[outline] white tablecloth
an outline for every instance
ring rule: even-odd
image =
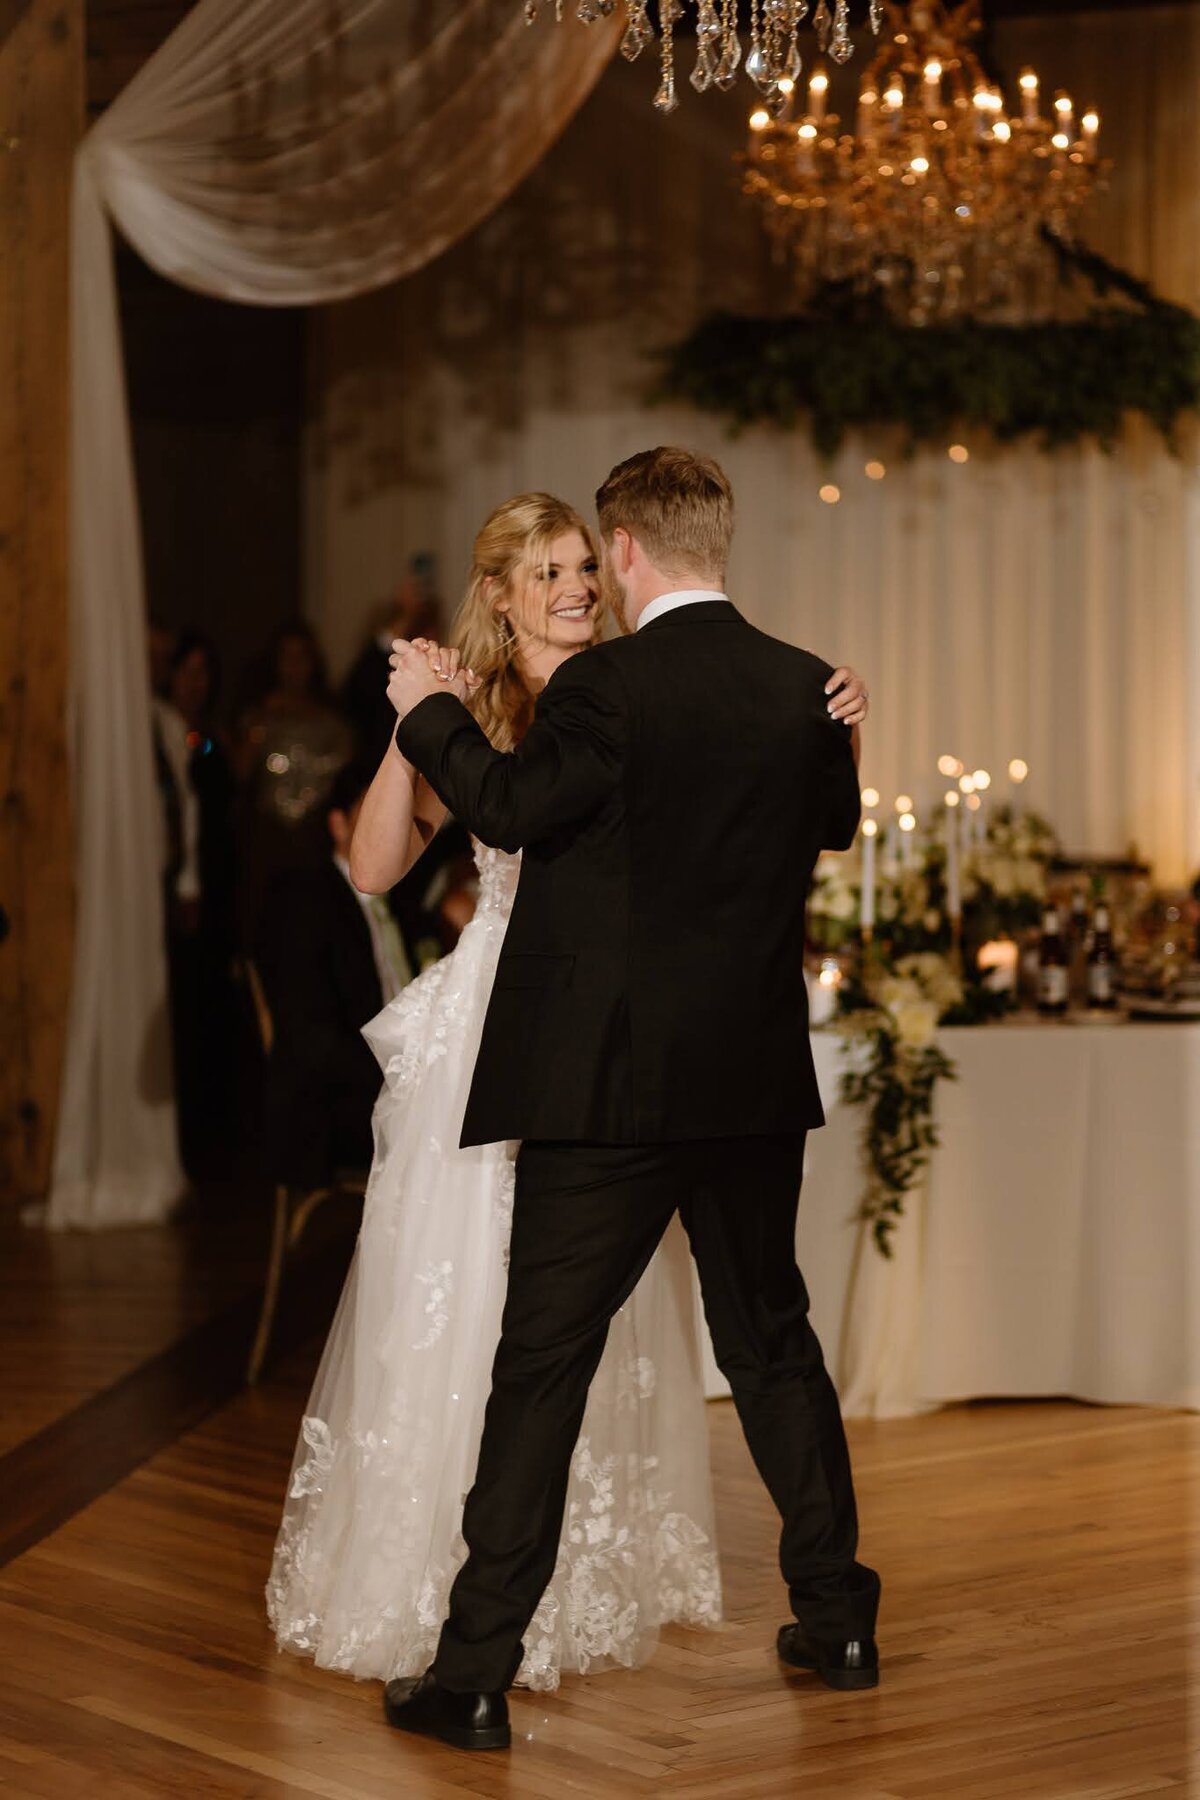
[[[1106,1403],[1149,1403],[1200,1409],[1200,1025],[1083,1021],[1052,1024],[1030,1022],[945,1030],[940,1037],[960,1080],[939,1085],[936,1102],[941,1138],[924,1191],[910,1196],[910,1212],[895,1230],[895,1260],[883,1261],[853,1218],[863,1189],[859,1152],[862,1112],[837,1101],[841,1054],[836,1038],[817,1032],[813,1044],[829,1125],[811,1135],[798,1234],[799,1259],[812,1297],[812,1316],[848,1416],[901,1416],[967,1397],[1065,1395]],[[709,1393],[728,1391],[707,1352]]]

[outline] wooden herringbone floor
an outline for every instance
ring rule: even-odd
[[[919,1420],[854,1428],[865,1549],[885,1574],[884,1683],[878,1692],[841,1697],[776,1667],[769,1647],[782,1613],[770,1511],[749,1464],[728,1402],[710,1407],[729,1618],[718,1634],[672,1631],[647,1670],[569,1680],[557,1697],[515,1695],[512,1753],[468,1756],[390,1734],[380,1720],[380,1691],[276,1654],[263,1621],[261,1592],[310,1358],[303,1358],[184,1437],[11,1564],[0,1578],[0,1793],[22,1799],[263,1800],[312,1795],[331,1800],[446,1800],[465,1795],[502,1800],[627,1800],[666,1793],[684,1800],[1110,1800],[1144,1794],[1200,1795],[1200,1777],[1188,1776],[1184,1684],[1196,1626],[1188,1589],[1192,1552],[1189,1472],[1200,1444],[1200,1419],[1182,1415],[1055,1404],[963,1407]]]

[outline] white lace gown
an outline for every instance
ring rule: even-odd
[[[267,1589],[269,1616],[280,1646],[359,1677],[384,1679],[421,1672],[433,1657],[453,1577],[462,1562],[461,1511],[474,1474],[505,1290],[516,1146],[456,1147],[488,1000],[516,885],[520,859],[479,848],[479,910],[453,953],[406,988],[365,1030],[386,1078],[374,1115],[375,1155],[356,1252],[304,1418]],[[662,1623],[716,1624],[721,1608],[701,1371],[687,1242],[676,1219],[633,1297],[614,1319],[575,1451],[557,1566],[526,1637],[519,1683],[547,1690],[563,1672],[641,1663],[651,1654]]]

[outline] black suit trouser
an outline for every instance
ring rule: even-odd
[[[521,1663],[523,1634],[555,1567],[573,1451],[611,1318],[636,1287],[676,1209],[680,1212],[696,1263],[717,1362],[729,1381],[750,1452],[783,1520],[779,1559],[794,1613],[811,1635],[836,1641],[873,1635],[879,1592],[878,1576],[856,1561],[857,1519],[850,1463],[838,1402],[808,1317],[809,1298],[795,1259],[795,1225],[804,1154],[803,1135],[640,1147],[527,1143],[518,1157],[508,1291],[475,1481],[462,1520],[469,1555],[456,1579],[434,1666],[439,1681],[453,1691],[496,1691],[510,1685]]]

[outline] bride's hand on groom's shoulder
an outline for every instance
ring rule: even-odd
[[[440,693],[451,693],[464,704],[478,687],[479,681],[473,672],[462,667],[460,653],[455,649],[441,646],[424,638],[408,642],[398,639],[393,642],[390,658],[391,673],[387,690],[389,699],[401,719],[424,699]]]
[[[847,665],[837,669],[826,684],[825,693],[829,696],[828,711],[834,719],[848,726],[860,726],[866,721],[869,709],[869,695],[863,678]]]

